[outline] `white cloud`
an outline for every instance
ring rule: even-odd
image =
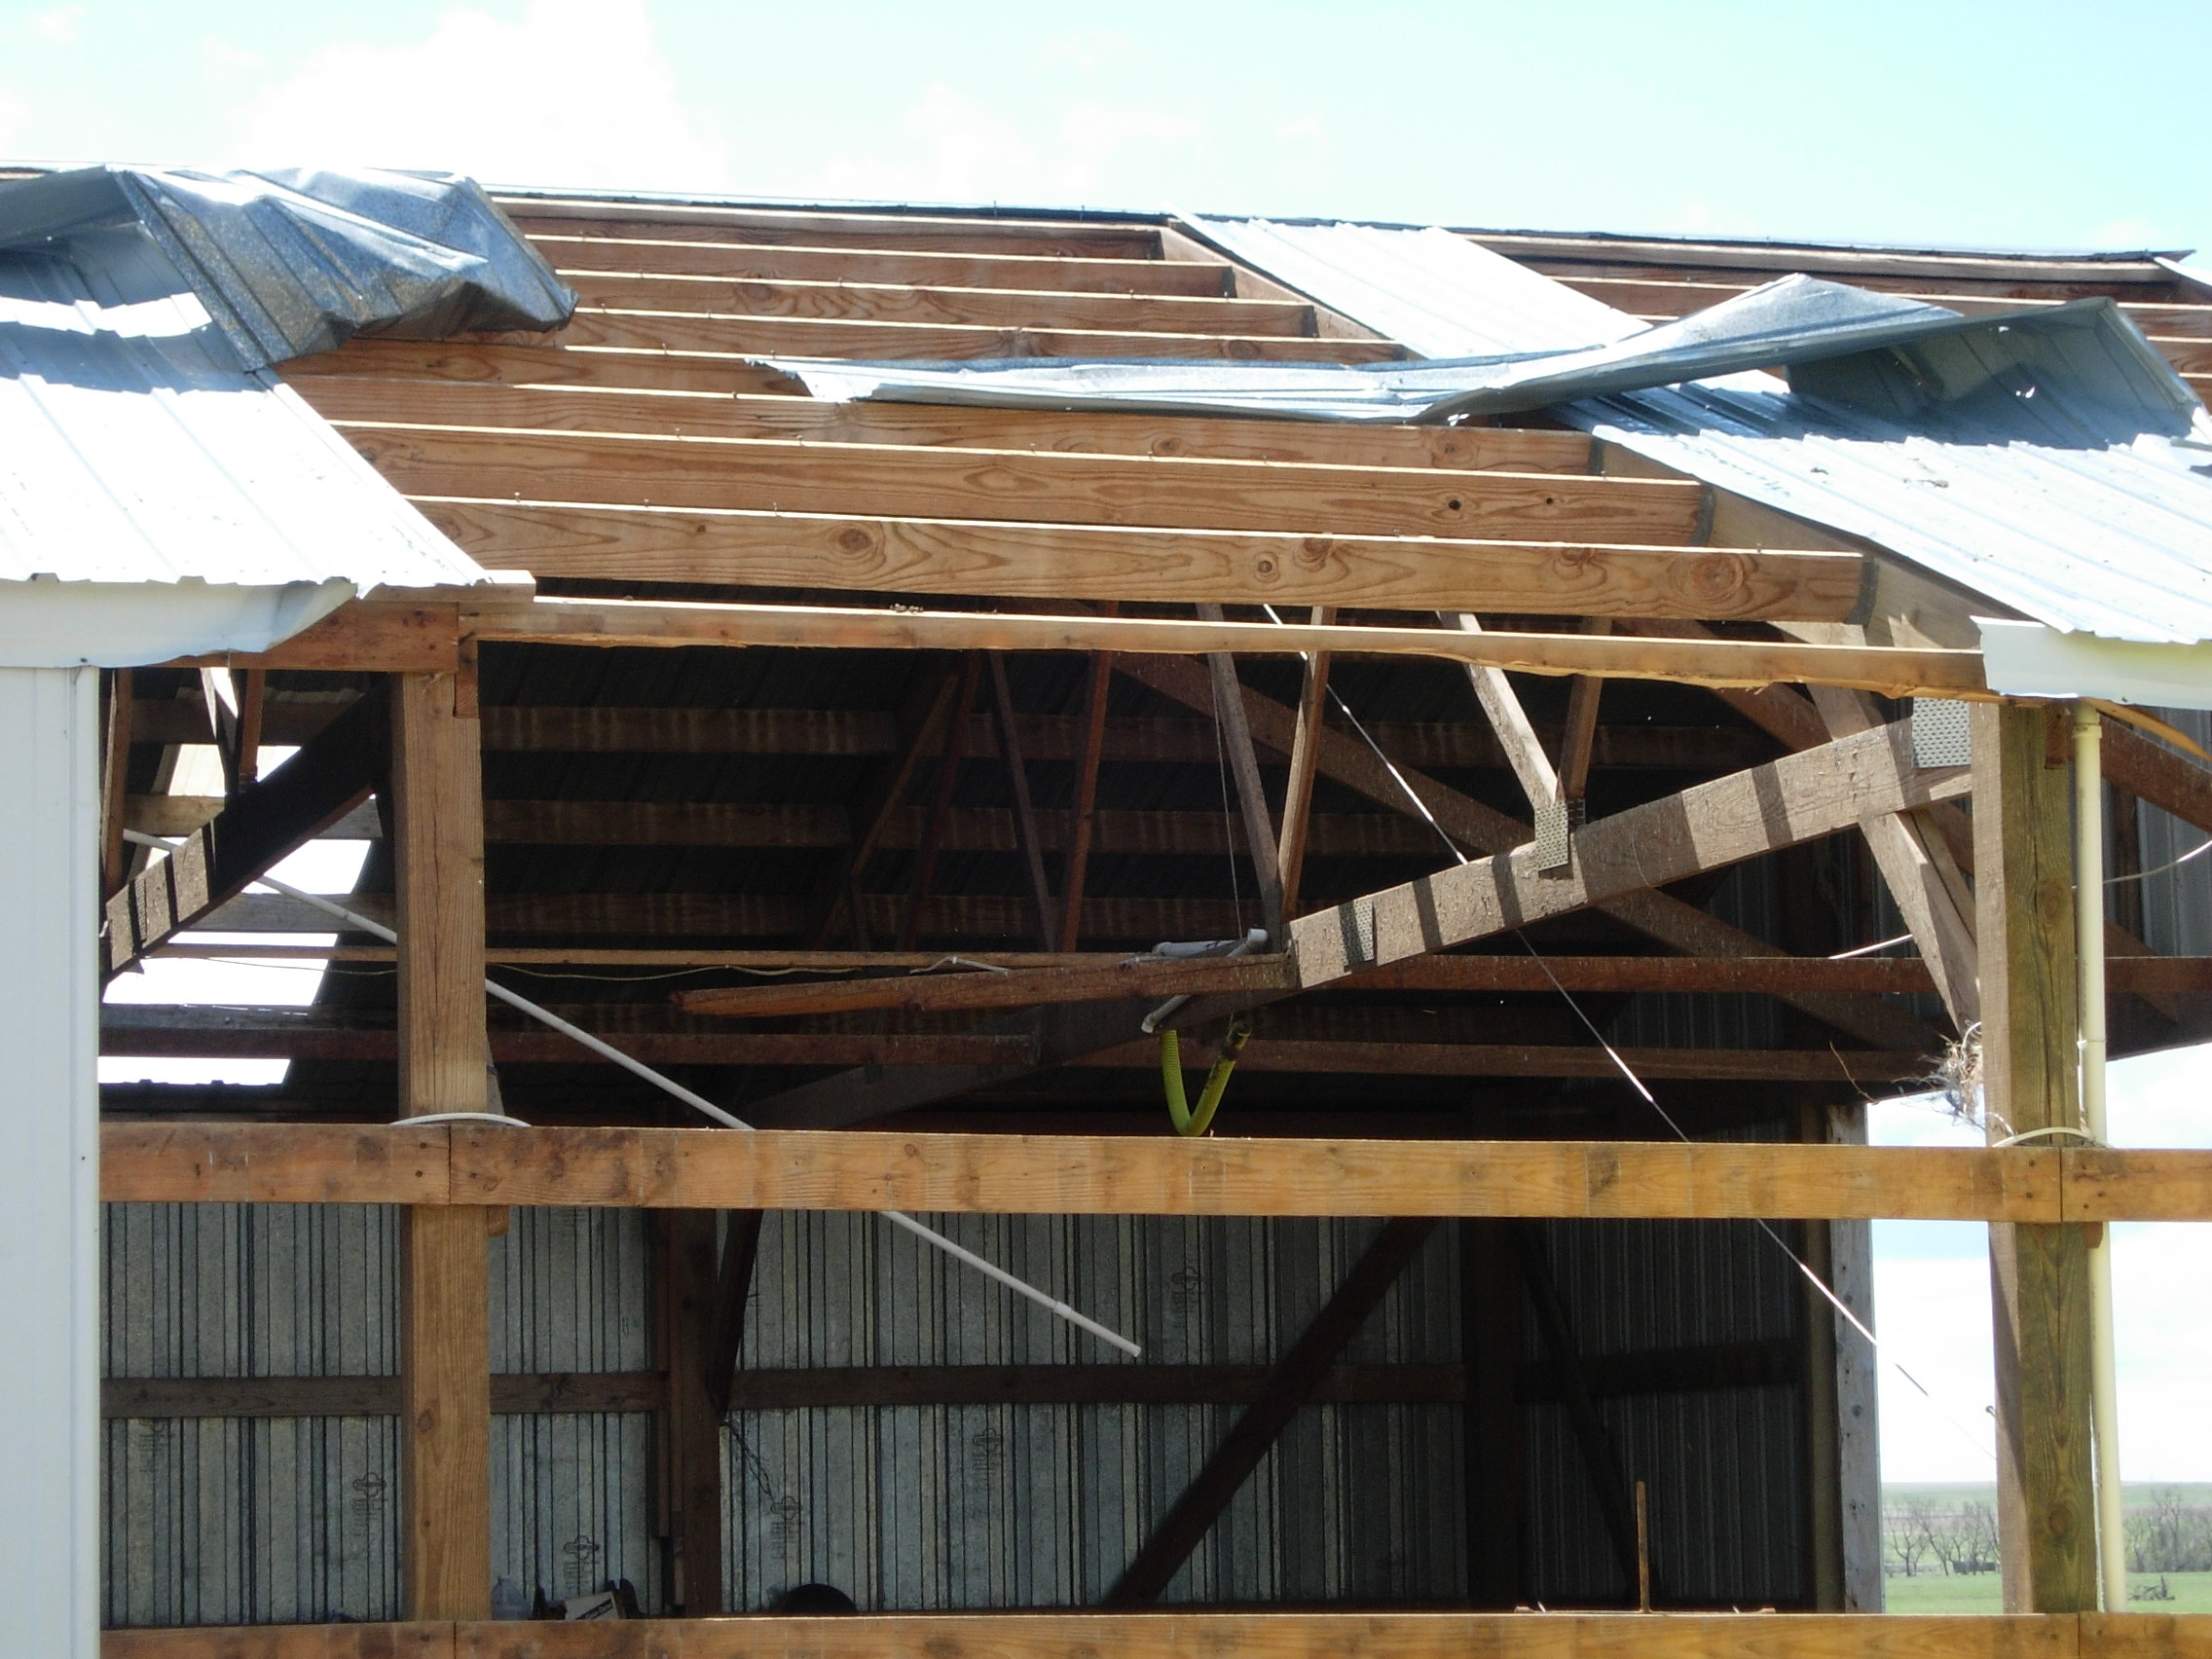
[[[403,45],[340,44],[315,53],[294,76],[244,110],[235,142],[240,160],[260,165],[353,165],[458,170],[491,182],[709,191],[728,188],[727,146],[712,121],[680,98],[676,76],[654,38],[643,0],[535,0],[521,18],[508,23],[465,7],[445,12],[427,38]]]
[[[30,30],[40,40],[49,44],[64,46],[75,44],[82,36],[87,10],[84,6],[72,5],[34,15],[29,19]]]
[[[891,123],[887,140],[876,154],[845,154],[778,184],[778,188],[837,198],[1139,207],[1158,206],[1161,190],[1186,173],[1191,151],[1205,141],[1205,127],[1199,118],[1161,107],[1100,98],[1067,98],[1047,120],[1015,121],[959,88],[934,81]]]

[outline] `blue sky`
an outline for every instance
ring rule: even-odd
[[[2204,187],[2203,65],[2212,59],[2212,5],[2198,4],[1122,4],[1109,10],[977,4],[647,4],[643,0],[383,1],[373,9],[265,3],[15,5],[0,0],[0,156],[218,165],[345,163],[454,168],[498,183],[579,184],[817,199],[888,199],[1316,214],[1477,225],[2017,246],[2212,246],[2212,194]],[[1888,1345],[1940,1401],[1931,1406],[1885,1367],[1884,1452],[1892,1479],[1987,1479],[1988,1309],[1982,1229],[1886,1223],[1878,1231],[1878,1319]],[[2212,1427],[2196,1405],[2212,1361],[2212,1227],[2119,1229],[2124,1471],[2132,1479],[2212,1479]],[[2136,1144],[2212,1144],[2198,1097],[2200,1055],[2131,1062],[2115,1075],[2115,1134]],[[169,963],[128,994],[299,1001],[312,975]],[[1927,1113],[1899,1105],[1878,1114],[1878,1138],[1923,1140],[1952,1133]],[[293,879],[343,889],[359,854],[316,848]]]
[[[365,7],[213,4],[0,5],[0,152],[45,157],[282,163],[335,159],[461,168],[495,180],[792,195],[1248,210],[1514,226],[2030,245],[2200,245],[2212,241],[2212,203],[2203,188],[2202,65],[2212,58],[2212,5],[2134,3],[1704,4],[1170,4],[1132,0],[1107,10],[998,4],[691,4],[663,0],[387,0]]]

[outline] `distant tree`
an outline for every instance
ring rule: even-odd
[[[1933,1510],[1933,1503],[1923,1495],[1907,1498],[1899,1505],[1884,1512],[1885,1543],[1903,1576],[1917,1576],[1920,1563],[1928,1557],[1930,1545],[1929,1520]]]
[[[2126,1517],[2125,1530],[2129,1568],[2136,1571],[2163,1573],[2212,1570],[2212,1510],[2187,1505],[2179,1489],[2168,1487],[2154,1492],[2150,1503]]]

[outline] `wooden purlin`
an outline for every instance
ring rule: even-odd
[[[1792,1143],[1423,1140],[835,1132],[602,1127],[578,1128],[168,1122],[102,1124],[100,1194],[105,1201],[580,1205],[588,1207],[906,1210],[994,1214],[1402,1215],[1680,1219],[1931,1219],[2047,1224],[2126,1220],[2212,1220],[2212,1152],[2038,1147],[1941,1149]]]
[[[1197,1651],[1220,1659],[1316,1659],[1355,1652],[1368,1659],[2203,1659],[2212,1652],[2212,1620],[2206,1616],[2122,1612],[2026,1616],[1751,1613],[1304,1611],[1292,1612],[912,1613],[554,1623],[444,1622],[103,1631],[101,1659],[1181,1659]]]

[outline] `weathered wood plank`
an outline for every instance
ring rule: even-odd
[[[490,1064],[484,993],[484,895],[480,745],[472,703],[457,674],[400,674],[391,679],[391,778],[395,824],[399,1108],[403,1117],[486,1111]],[[410,1205],[399,1214],[402,1585],[405,1609],[414,1617],[481,1618],[490,1613],[490,1449],[489,1211],[465,1205]]]
[[[793,606],[539,599],[528,605],[494,604],[466,618],[483,641],[600,645],[1085,651],[1199,655],[1225,650],[1236,654],[1284,655],[1325,650],[1341,655],[1410,656],[1477,663],[1540,675],[1648,679],[1708,685],[1748,685],[1788,681],[1839,684],[1891,694],[1987,698],[1979,651],[1494,632],[1475,635],[1433,628],[1221,622],[1128,617],[1067,616]]]
[[[245,1141],[206,1136],[203,1124],[103,1124],[100,1191],[103,1201],[449,1203],[450,1130],[444,1124],[417,1126],[263,1126],[262,1133]]]
[[[1991,1141],[2048,1126],[2080,1127],[2070,772],[2047,763],[2050,735],[2064,706],[2001,703],[1972,709],[1976,920],[1981,980],[1981,1062],[1986,1127]],[[2000,1532],[2008,1611],[2068,1612],[2094,1609],[2098,1601],[2098,1567],[2091,1477],[2089,1282],[2084,1230],[2077,1226],[1993,1227],[1990,1241],[1995,1314]]]
[[[450,348],[459,355],[450,362],[420,348],[395,353],[371,349],[411,344],[357,340],[339,352],[287,364],[298,392],[330,421],[562,431],[614,432],[1031,453],[1056,453],[1465,471],[1499,470],[1567,475],[1588,472],[1592,442],[1581,433],[1526,428],[1354,425],[1154,414],[1066,412],[872,402],[834,403],[767,391],[650,390],[568,386],[547,370],[563,357],[554,348]]]
[[[538,233],[530,240],[565,276],[616,273],[711,276],[736,280],[897,283],[930,286],[1027,290],[1066,294],[1170,295],[1221,298],[1234,293],[1235,272],[1226,264],[1071,255],[1056,258],[982,251],[940,252],[728,241],[655,240],[647,236],[589,237]]]
[[[339,1417],[398,1415],[401,1406],[397,1375],[221,1378],[109,1378],[102,1382],[101,1415],[109,1419]],[[542,1415],[585,1412],[648,1412],[660,1409],[666,1392],[661,1373],[567,1373],[495,1374],[490,1381],[493,1414]]]
[[[888,1208],[1005,1213],[1604,1216],[1985,1219],[2054,1223],[2062,1212],[2060,1155],[2038,1149],[1915,1149],[1787,1144],[1181,1139],[1177,1137],[969,1135],[627,1128],[454,1127],[451,1201],[458,1205],[534,1203],[711,1208]],[[363,1137],[419,1135],[407,1128],[203,1123],[103,1125],[103,1198],[333,1201],[368,1196],[331,1188],[333,1157]],[[2161,1209],[2157,1184],[2200,1181],[2209,1155],[2108,1153],[2113,1207]],[[256,1167],[256,1180],[210,1184],[201,1166]]]
[[[2212,1650],[2212,1618],[2202,1615],[1907,1616],[1775,1613],[1299,1612],[1293,1613],[1172,1612],[855,1615],[835,1618],[754,1616],[702,1620],[250,1627],[102,1632],[103,1659],[1173,1659],[1197,1651],[1226,1659],[1445,1659],[1447,1655],[1488,1659],[2198,1659]]]
[[[1900,723],[1841,740],[1594,823],[1573,835],[1571,867],[1543,872],[1531,844],[1304,917],[1290,931],[1303,984],[1318,984],[1370,964],[1433,952],[1619,896],[1645,890],[1855,826],[1861,819],[1966,793],[1964,770],[1920,771],[1912,763],[1909,731]]]

